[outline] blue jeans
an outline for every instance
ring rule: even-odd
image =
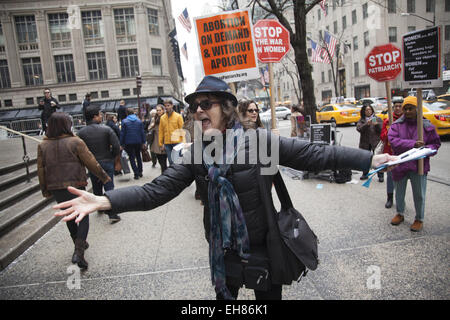
[[[169,165],[171,165],[173,164],[172,153],[173,148],[178,144],[166,144],[164,145],[167,156],[169,161]]]
[[[408,174],[402,179],[398,181],[394,181],[395,189],[395,197],[396,203],[397,213],[403,215],[405,208],[405,196],[408,178],[411,182],[411,184],[416,215],[415,219],[423,222],[424,218],[425,198],[426,194],[427,176],[426,174],[421,176],[414,172],[408,172]]]
[[[125,145],[125,150],[129,156],[129,160],[135,177],[140,177],[138,176],[142,175],[143,169],[141,154],[141,144],[131,144],[129,145]]]
[[[387,172],[387,193],[394,193],[394,182],[392,178],[392,172],[388,171],[390,172]]]
[[[103,184],[103,183],[100,179],[90,172],[89,173],[90,178],[92,183],[93,191],[94,195],[98,195],[99,196],[103,195],[103,189],[106,193],[106,191],[113,190],[114,188],[114,184],[113,180],[114,174],[114,161],[110,160],[100,160],[98,162],[103,169],[108,175],[111,179],[111,181],[105,184]]]

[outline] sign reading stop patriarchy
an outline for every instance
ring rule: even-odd
[[[391,44],[385,44],[387,45],[378,46],[374,47],[365,58],[366,74],[373,79],[377,81],[382,82],[386,81],[393,80],[401,73],[402,67],[402,63],[401,50]]]
[[[254,27],[255,40],[258,60],[263,63],[268,63],[279,62],[288,52],[290,48],[290,36],[288,30],[276,20],[266,19],[257,21]]]
[[[252,30],[252,24],[248,10],[242,11],[234,11],[195,18],[194,20],[198,38],[199,48],[205,75],[213,75],[227,82],[234,82],[255,79],[259,78],[259,74]]]

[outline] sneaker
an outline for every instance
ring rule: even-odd
[[[367,180],[368,178],[368,176],[366,175],[362,175],[360,178],[360,180]]]
[[[142,178],[143,176],[142,172],[141,174],[140,172],[139,177]]]
[[[398,225],[404,221],[404,216],[399,214],[398,214],[391,220],[391,224],[394,225]]]
[[[418,232],[422,230],[423,226],[423,222],[418,220],[415,220],[413,224],[411,225],[410,230],[414,232]]]
[[[110,215],[109,218],[111,224],[113,224],[118,222],[122,219],[116,214],[114,215]]]
[[[384,182],[384,177],[379,177],[379,182],[382,183]]]
[[[139,176],[134,176],[134,179],[137,180],[139,179]]]

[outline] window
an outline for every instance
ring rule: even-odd
[[[407,28],[409,34],[409,32],[413,32],[416,31],[416,27],[414,26],[408,26],[408,30]]]
[[[33,105],[34,103],[34,98],[32,97],[28,97],[30,98],[26,98],[26,105]]]
[[[321,82],[324,83],[325,83],[325,72],[321,72]]]
[[[328,81],[331,82],[332,82],[333,78],[332,80],[332,70],[328,70]]]
[[[366,4],[363,4],[362,9],[363,15],[363,19],[369,18],[368,17],[368,3],[364,3]]]
[[[365,47],[369,46],[369,31],[365,31],[367,32],[364,32],[364,45]]]
[[[121,73],[121,77],[124,78],[133,77],[139,74],[139,67],[138,62],[137,49],[129,49],[127,50],[119,50],[119,56]]]
[[[69,55],[63,55],[55,56],[56,73],[57,75],[58,83],[76,82],[75,75],[73,57],[71,54]]]
[[[450,25],[445,25],[445,40],[450,40]]]
[[[5,99],[4,101],[5,107],[13,107],[13,104],[12,99]]]
[[[0,21],[0,52],[5,52],[5,38],[3,34],[2,25]]]
[[[410,13],[415,13],[415,0],[407,0],[407,12]]]
[[[98,91],[94,91],[96,92],[90,92],[91,98],[92,99],[98,99]]]
[[[108,98],[109,96],[109,91],[107,90],[103,91],[101,91],[101,98]]]
[[[435,0],[426,0],[426,12],[435,12]]]
[[[85,11],[81,13],[82,17],[83,31],[85,45],[90,45],[103,44],[103,23],[100,9],[96,11]]]
[[[159,35],[158,13],[158,11],[157,10],[148,8],[147,11],[149,26],[149,33],[153,35]]]
[[[136,95],[141,94],[141,90],[140,89],[142,88],[133,88],[133,95]]]
[[[9,70],[7,62],[7,60],[0,60],[0,88],[9,88],[11,87],[11,83],[10,79]]]
[[[388,13],[396,13],[396,0],[388,0]]]
[[[130,89],[122,89],[122,96],[130,96]]]
[[[69,100],[72,101],[76,101],[77,99],[77,94],[73,93],[74,94],[69,94]]]
[[[152,56],[153,74],[156,75],[162,75],[162,64],[161,53],[161,49],[154,49],[152,48],[151,50]]]
[[[67,100],[67,96],[65,95],[58,95],[58,101],[61,102],[66,102]]]
[[[397,28],[395,27],[389,27],[389,42],[397,42]]]
[[[358,77],[359,75],[359,64],[360,63],[356,62],[354,64],[354,77]]]
[[[334,34],[337,34],[338,32],[338,25],[337,21],[334,21],[333,24],[333,30]]]
[[[134,16],[134,8],[124,8],[122,9],[114,9],[114,18],[115,22],[116,38],[118,43],[135,42],[136,40],[136,30]]]
[[[343,30],[345,30],[347,26],[346,17],[347,16],[343,16],[342,19],[342,26]]]
[[[353,25],[357,23],[357,16],[356,9],[352,11],[352,23]]]
[[[321,18],[321,9],[318,9],[317,13],[318,11],[318,19],[320,22]]]
[[[450,11],[450,0],[445,0],[445,10],[446,12]]]
[[[91,53],[87,53],[87,60],[90,80],[96,80],[107,79],[107,70],[105,52],[95,52]]]
[[[444,56],[444,64],[447,70],[450,69],[450,53],[446,53]]]
[[[71,46],[71,32],[67,26],[68,20],[68,13],[58,13],[54,14],[48,14],[50,32],[50,36],[51,44],[52,48],[69,47]]]
[[[40,59],[41,58],[37,57],[35,58],[28,58],[22,59],[22,63],[25,81],[25,84],[28,86],[38,85],[42,85],[43,83],[42,71]]]
[[[356,50],[358,50],[358,38],[359,37],[355,36],[353,38],[353,48],[354,52]]]
[[[38,39],[36,26],[35,19],[34,15],[27,16],[14,16],[16,30],[17,34],[17,39],[19,51],[36,50],[38,49]]]

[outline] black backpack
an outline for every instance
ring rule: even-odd
[[[342,169],[335,172],[334,173],[334,180],[335,182],[340,184],[348,182],[352,180],[352,173],[351,169]]]

